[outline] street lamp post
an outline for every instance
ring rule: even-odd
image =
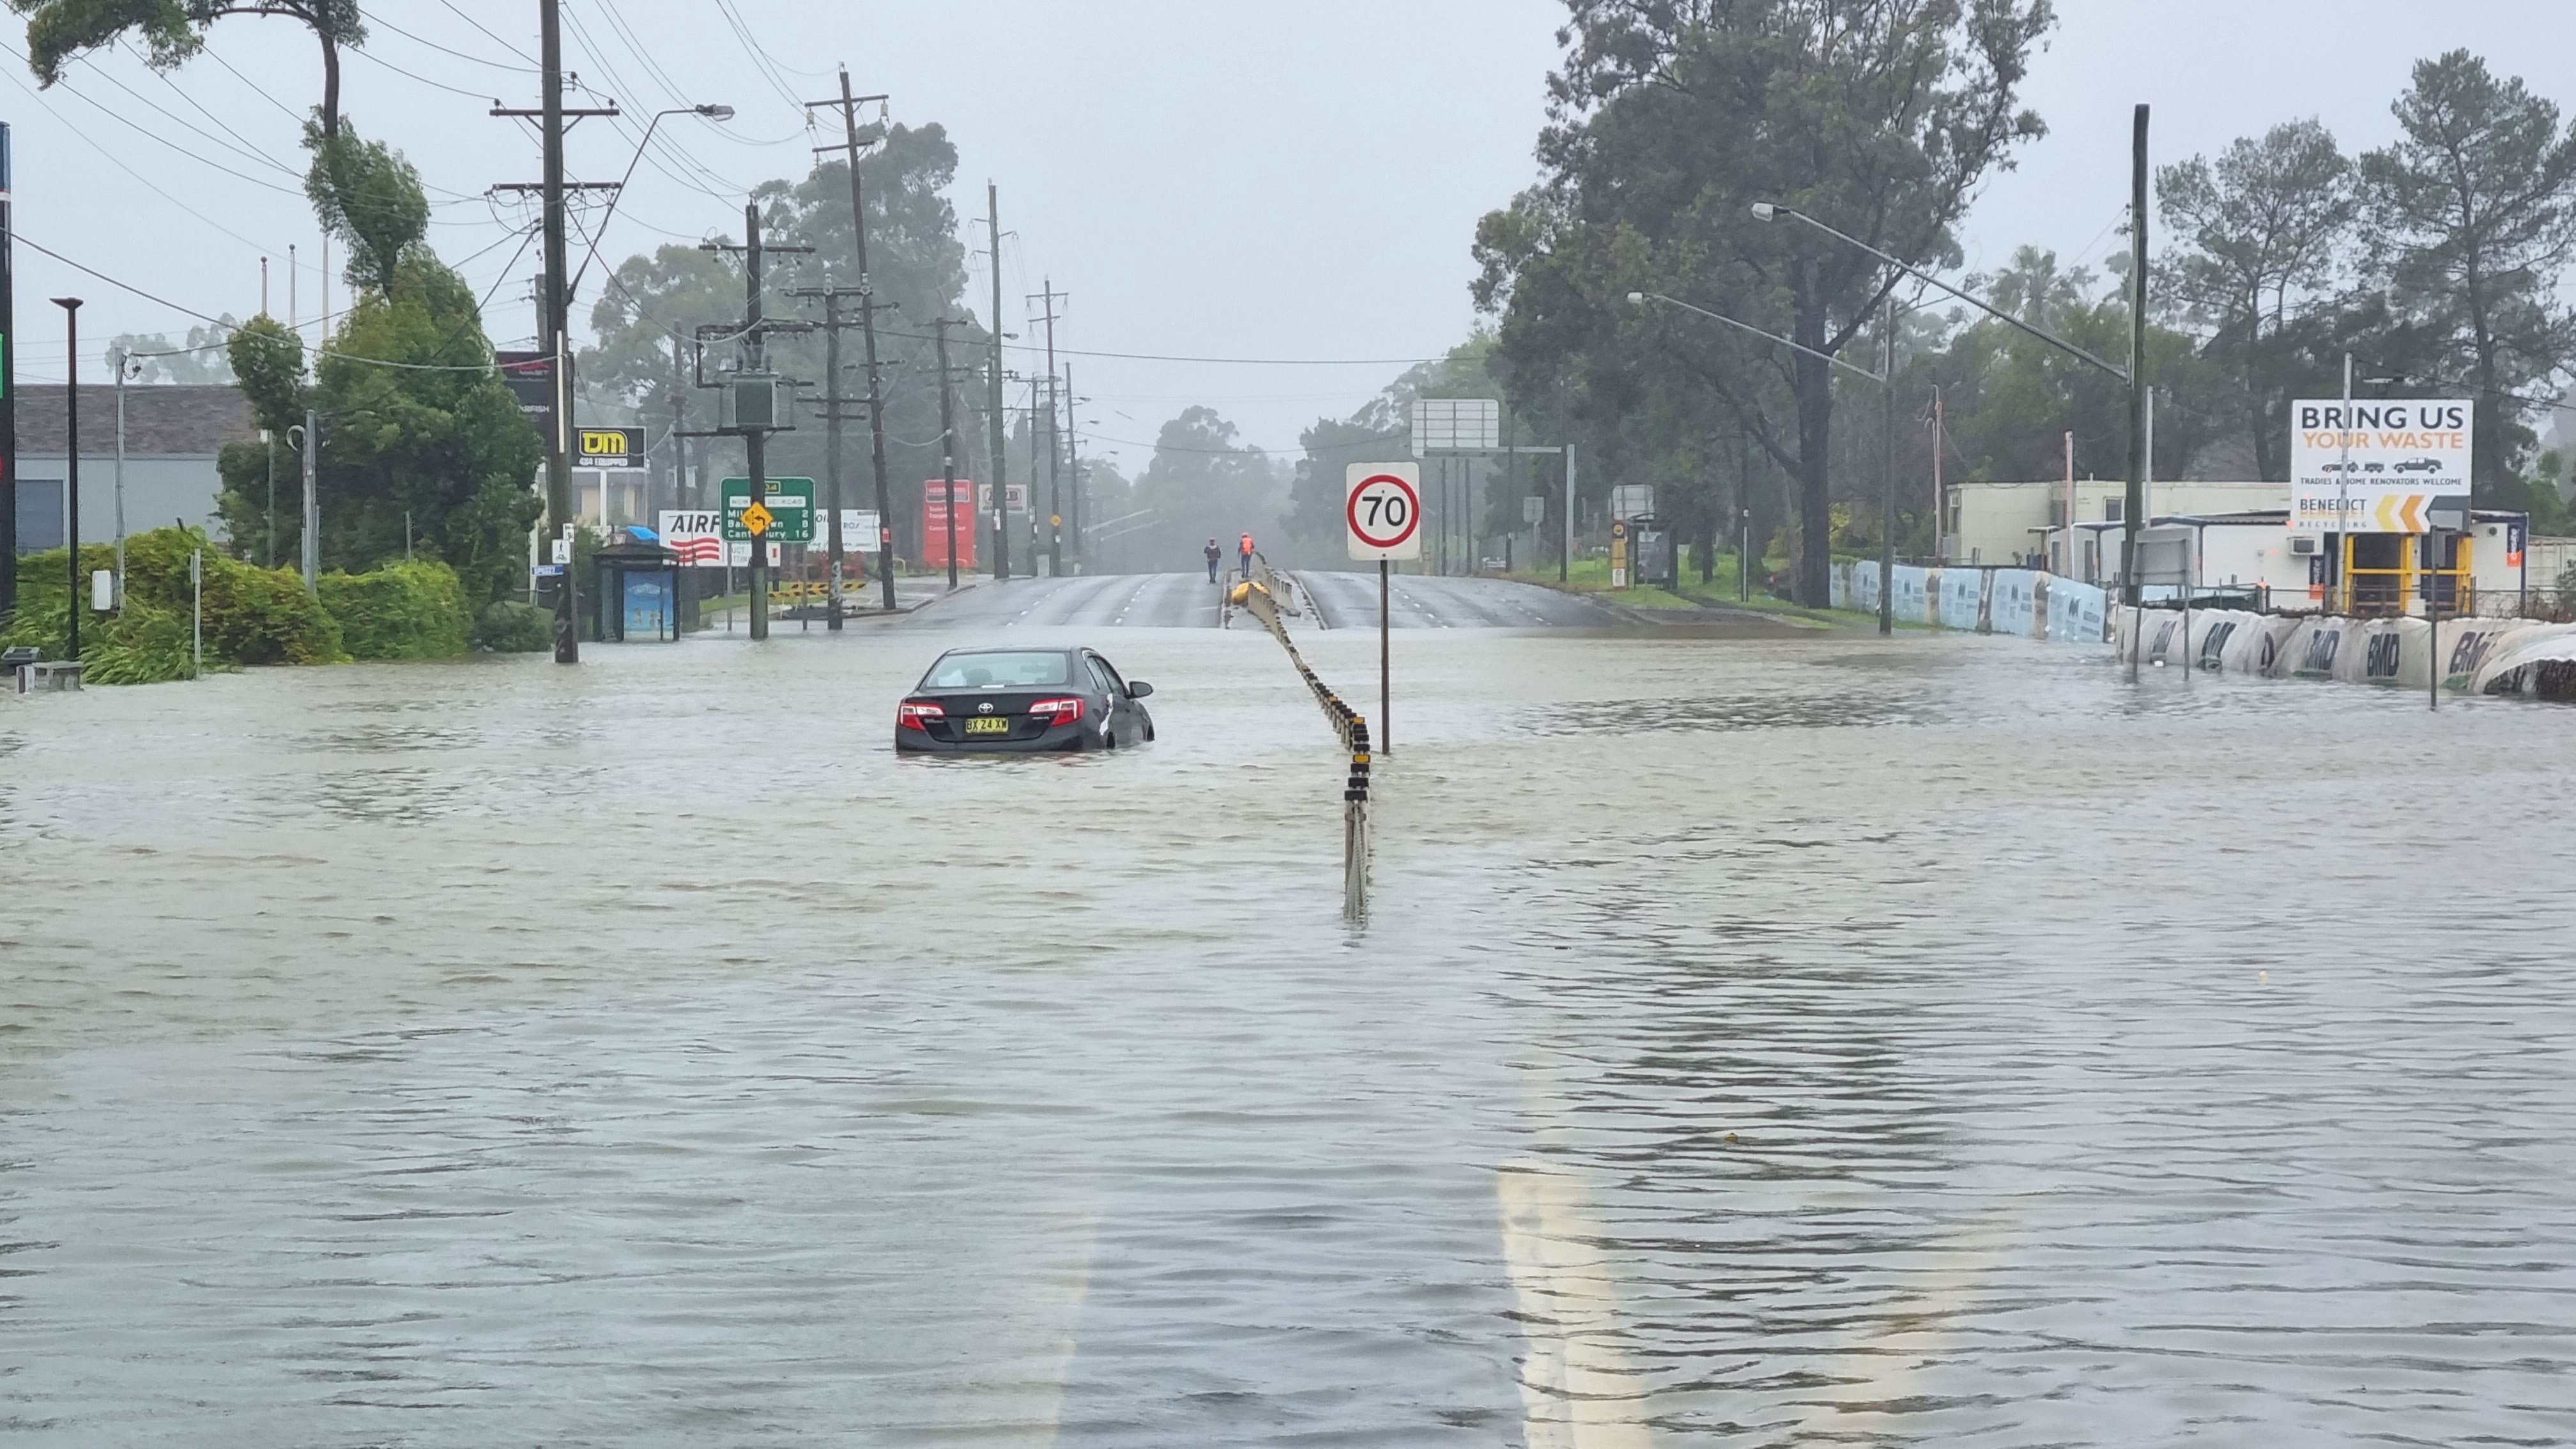
[[[1883,378],[1883,477],[1880,632],[1883,636],[1892,634],[1892,606],[1891,601],[1894,552],[1894,534],[1897,506],[1896,413],[1894,373],[1896,330],[1896,307],[1892,291],[1884,300],[1882,367]]]
[[[80,439],[78,421],[78,365],[79,351],[77,317],[84,300],[77,297],[51,299],[65,310],[67,334],[67,382],[66,397],[68,438],[65,501],[67,558],[67,661],[79,661],[80,585],[79,489]]]
[[[1890,298],[1887,315],[1886,372],[1874,373],[1835,356],[1732,318],[1656,292],[1632,291],[1627,296],[1632,306],[1654,301],[1677,307],[1815,358],[1887,388],[1888,456],[1886,474],[1886,516],[1884,520],[1879,598],[1879,633],[1892,636],[1892,595],[1894,487],[1893,432],[1893,302]]]
[[[691,106],[669,108],[653,113],[626,171],[612,194],[610,203],[592,235],[591,245],[564,296],[567,308],[577,294],[578,284],[597,255],[609,224],[632,176],[662,119],[672,115],[692,114],[718,121],[729,121],[736,114],[733,107],[717,104],[702,104]]]
[[[2147,246],[2146,185],[2149,108],[2142,103],[2134,108],[2130,216],[2131,272],[2130,280],[2131,324],[2129,365],[2123,369],[2049,332],[2010,315],[1892,255],[1789,206],[1766,202],[1752,203],[1752,215],[1767,222],[1785,216],[1824,233],[1970,305],[1992,317],[2123,382],[2128,387],[2130,432],[2128,477],[2123,516],[2122,600],[2131,611],[2133,638],[2140,591],[2134,552],[2144,506],[2147,398],[2143,389]],[[2071,555],[2073,518],[2067,519]],[[2134,675],[2135,650],[2130,661]]]

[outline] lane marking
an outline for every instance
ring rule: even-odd
[[[1656,1439],[1640,1418],[1646,1410],[1649,1384],[1621,1355],[1615,1270],[1601,1246],[1607,1235],[1591,1220],[1581,1180],[1550,1163],[1531,1161],[1498,1168],[1496,1181],[1503,1245],[1526,1349],[1520,1375],[1528,1449],[1648,1449]]]

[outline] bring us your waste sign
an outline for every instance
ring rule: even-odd
[[[2290,526],[2298,531],[2363,533],[2424,533],[2433,527],[2428,516],[2433,498],[2469,494],[2473,407],[2467,399],[2318,399],[2293,402],[2291,462],[2294,484]]]

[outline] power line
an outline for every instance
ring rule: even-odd
[[[1057,347],[1058,356],[1078,356],[1113,359],[1220,365],[1293,366],[1403,366],[1447,361],[1447,356],[1384,358],[1277,358],[1194,356],[1079,349]],[[1006,342],[1000,344],[1010,350],[1041,354],[1045,349],[1039,344]],[[908,340],[931,340],[927,334],[908,334],[890,331],[887,335],[904,337]]]
[[[240,325],[173,301],[74,260],[26,236],[23,231],[12,231],[12,240],[94,278],[162,306],[216,326]],[[403,370],[488,373],[495,368],[494,362],[460,365],[411,363],[335,351],[317,345],[314,350],[316,356]],[[315,320],[314,325],[326,325],[334,317],[346,316],[350,308]],[[498,247],[498,241],[463,260],[468,263]],[[451,344],[463,332],[462,324],[448,340]]]
[[[289,195],[301,196],[301,189],[282,186],[270,181],[243,173],[199,155],[132,119],[116,109],[98,101],[66,83],[57,82],[57,87],[134,131],[186,157],[199,166],[222,172],[263,188]],[[24,64],[27,60],[23,54],[4,44],[0,44],[0,54],[8,55]],[[39,97],[38,104],[49,111],[55,110]]]
[[[717,0],[717,7],[746,53],[753,61],[755,70],[792,107],[803,106],[792,89],[786,85],[780,73],[782,69],[769,59],[737,12],[730,0]]]
[[[177,84],[167,72],[155,69],[151,72],[162,81],[164,85],[216,125],[247,147],[256,148],[249,140]]]
[[[73,126],[72,133],[111,163],[134,179],[148,190],[199,221],[263,254],[275,255],[283,250],[243,235],[190,206],[144,176],[89,135],[86,130]],[[44,106],[43,100],[10,70],[8,78],[40,106]]]
[[[203,53],[213,59],[249,89],[300,126],[306,120],[269,93],[267,89],[244,75],[209,45]]]
[[[445,7],[475,29],[529,63],[531,70],[541,69],[538,60],[480,23],[451,0],[440,0]]]
[[[642,94],[640,90],[628,84],[583,23],[577,11],[567,4],[561,12],[583,50],[621,91],[630,96]],[[731,185],[677,143],[676,139],[661,137],[648,126],[645,135],[637,140],[639,149],[655,143],[662,145],[667,153],[684,165],[721,184]],[[666,86],[675,108],[693,108],[691,103]],[[730,200],[743,193],[738,189],[720,194],[695,187],[715,199]],[[685,186],[693,184],[657,164],[657,168]],[[621,134],[631,134],[620,116],[611,119],[621,122],[617,127]]]
[[[92,277],[168,308],[209,323],[223,325],[221,319],[174,302],[78,262],[36,242],[14,228],[11,233],[12,240],[29,246],[41,253]]]
[[[522,74],[535,72],[537,67],[515,65],[460,51],[393,25],[379,14],[371,14],[367,18],[372,25],[384,28],[424,46],[473,63]]]
[[[496,105],[500,99],[487,93],[463,89],[416,73],[363,49],[353,48],[350,53],[360,56],[381,67],[425,85],[473,99],[488,100]]]
[[[287,175],[301,181],[305,173],[278,160],[260,149],[197,101],[165,73],[155,72],[159,79],[177,95],[205,115],[234,140],[229,142],[180,116],[176,115],[139,93],[109,72],[98,66],[94,61],[84,58],[83,63],[95,73],[142,104],[179,126],[215,144],[253,161],[270,166]],[[70,92],[94,105],[100,104],[91,98],[76,91]],[[446,191],[446,189],[423,182],[425,189],[435,191]],[[252,177],[242,177],[257,184],[269,184]],[[463,199],[463,193],[446,192],[449,196]],[[119,119],[126,119],[129,125],[135,124],[130,120],[119,115]],[[155,138],[164,140],[164,144],[170,144],[166,138]],[[425,78],[413,76],[417,81]],[[426,82],[435,86],[437,82]],[[181,154],[192,154],[183,150]],[[241,175],[235,172],[228,174]]]
[[[297,171],[236,137],[235,141],[227,141],[176,115],[140,94],[85,56],[81,63],[90,71],[176,125],[246,159],[270,166],[290,176],[301,175]],[[100,104],[65,85],[65,90],[94,105]]]
[[[670,75],[651,54],[650,48],[643,45],[610,0],[600,0],[598,9],[622,44],[658,85],[669,104],[676,107],[693,105]],[[597,50],[584,29],[583,36],[586,48]]]
[[[650,133],[640,135],[632,129],[624,114],[605,118],[621,136],[636,142],[642,159],[675,184],[718,201],[733,202],[749,194],[749,186],[736,186],[732,181],[709,168],[665,137]],[[674,160],[695,170],[725,190],[720,190],[673,169],[656,148],[667,149]],[[596,97],[600,94],[584,84],[582,89]]]

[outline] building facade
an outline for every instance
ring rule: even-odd
[[[120,492],[125,532],[138,533],[180,522],[222,533],[214,514],[222,485],[216,460],[224,443],[259,441],[259,431],[245,397],[232,385],[128,385],[124,390],[124,462],[119,470],[117,387],[111,383],[80,386],[80,517],[83,543],[109,542],[117,536]],[[58,383],[21,385],[15,400],[20,459],[13,492],[19,552],[26,553],[63,546],[66,522],[65,490],[70,452],[67,389]],[[300,475],[296,454],[280,440],[278,468],[281,511],[300,505]]]
[[[2044,568],[2059,576],[2095,580],[2104,572],[2101,561],[2047,554],[2045,536],[2069,523],[2070,497],[2074,524],[2117,523],[2122,519],[2127,486],[2124,480],[2089,479],[1960,483],[1947,487],[1950,517],[1945,521],[1942,562],[1951,564],[2022,565]],[[2287,482],[2157,480],[2146,485],[2148,516],[2288,509],[2292,489]]]

